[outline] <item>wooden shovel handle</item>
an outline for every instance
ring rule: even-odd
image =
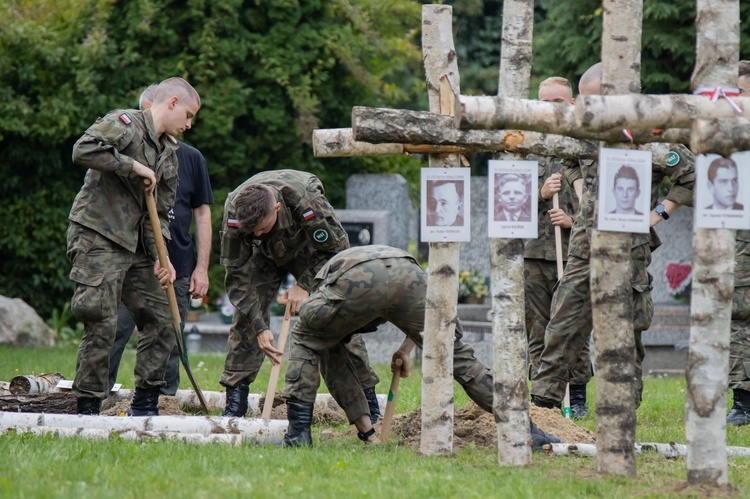
[[[389,438],[391,433],[391,429],[397,398],[402,363],[403,363],[401,359],[396,359],[395,363],[396,365],[391,382],[381,430],[381,442],[385,443]]]
[[[281,368],[281,364],[273,365],[270,377],[267,391],[261,417],[264,419],[270,419],[272,409]],[[287,301],[285,313],[279,336],[277,348],[283,352],[287,340],[291,319],[289,312],[290,301]]]

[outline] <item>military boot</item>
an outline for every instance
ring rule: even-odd
[[[77,399],[77,413],[84,415],[99,415],[100,411],[101,404],[101,400],[96,398],[81,397]]]
[[[150,416],[158,416],[158,401],[160,393],[160,387],[144,389],[136,387],[134,396],[129,409],[126,411],[126,415],[139,417]]]
[[[562,442],[558,438],[539,429],[531,419],[530,422],[530,432],[533,444],[532,446],[532,450],[542,450],[543,446],[547,444],[558,443]]]
[[[589,414],[586,397],[586,385],[574,385],[569,385],[570,403],[571,411],[573,419],[581,419],[585,417]]]
[[[244,417],[248,409],[249,382],[241,382],[235,387],[227,387],[226,392],[226,404],[225,409],[222,415],[226,417]]]
[[[312,447],[311,427],[314,408],[313,404],[307,404],[297,400],[286,400],[287,409],[288,427],[283,440],[283,447]]]
[[[733,389],[733,405],[731,410],[726,417],[726,422],[735,426],[740,426],[750,424],[750,391],[739,389]]]
[[[380,408],[375,389],[376,388],[372,387],[364,390],[365,395],[368,403],[370,414],[371,423],[374,425],[382,416]]]
[[[560,405],[559,404],[555,405],[555,404],[543,401],[537,397],[536,396],[532,396],[531,401],[532,404],[536,406],[541,408],[552,409],[560,409]]]

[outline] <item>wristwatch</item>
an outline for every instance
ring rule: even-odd
[[[670,217],[664,205],[660,203],[658,204],[657,204],[655,208],[655,212],[659,215],[665,220],[668,220]]]

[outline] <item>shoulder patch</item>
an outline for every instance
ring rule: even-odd
[[[667,166],[669,167],[673,167],[677,165],[680,161],[680,157],[678,153],[674,151],[669,151],[667,161]]]
[[[327,231],[323,229],[317,229],[313,234],[313,238],[316,242],[321,243],[327,241],[329,237],[329,235]]]
[[[315,214],[312,209],[310,209],[302,213],[303,218],[307,221],[315,217]]]
[[[123,123],[127,125],[131,124],[131,119],[127,116],[128,115],[124,113],[120,115],[119,118]]]

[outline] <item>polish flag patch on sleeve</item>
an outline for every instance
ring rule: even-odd
[[[302,214],[303,217],[306,221],[311,219],[315,217],[315,213],[311,209],[306,211]]]
[[[131,124],[131,120],[127,115],[123,113],[119,117],[120,120],[127,125]]]
[[[227,221],[227,227],[233,228],[237,228],[238,226],[238,224],[237,219],[228,218]]]

